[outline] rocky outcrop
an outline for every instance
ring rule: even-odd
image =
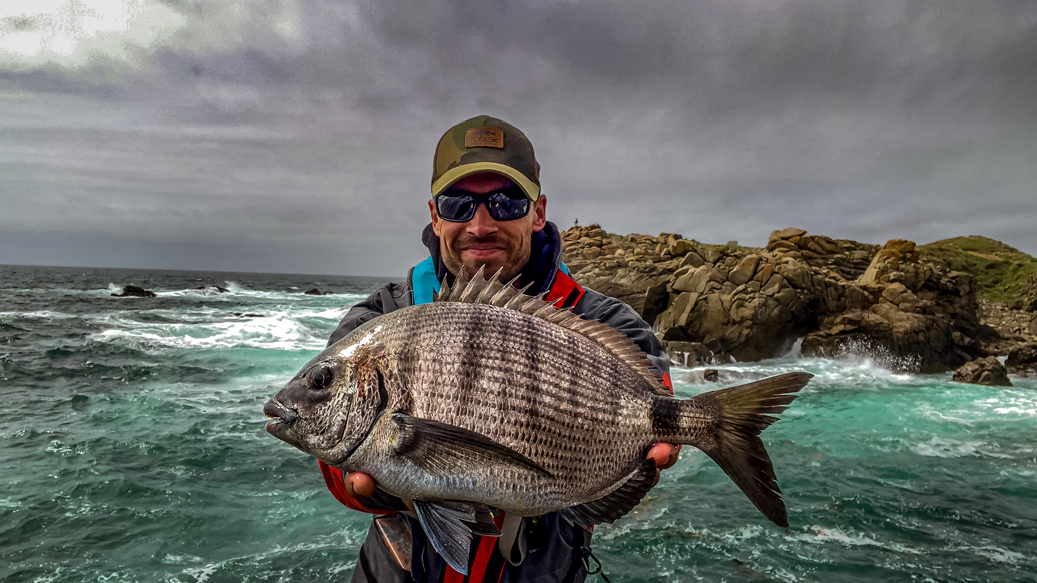
[[[633,307],[641,313],[645,307],[646,291],[651,287],[666,283],[674,271],[691,248],[691,243],[682,239],[680,235],[663,234],[658,237],[643,235],[631,235],[621,236],[605,232],[598,224],[583,227],[577,226],[563,232],[563,258],[570,271],[578,282],[599,292],[621,300]]]
[[[655,327],[675,362],[686,363],[760,360],[781,355],[801,337],[803,354],[833,356],[849,352],[874,356],[893,369],[927,372],[951,370],[984,353],[975,338],[979,334],[974,283],[970,275],[949,271],[942,263],[922,262],[911,241],[894,240],[881,247],[809,234],[800,228],[773,232],[765,248],[705,245],[672,234],[616,236],[594,226],[573,228],[563,234],[564,258],[577,282],[630,303]]]
[[[1020,338],[1027,336],[1037,336],[1037,311],[1029,311],[1029,301],[1020,301],[1010,305],[986,300],[978,300],[979,311],[982,321],[996,330],[1001,337],[1008,338]],[[1037,297],[1033,301],[1037,304]]]
[[[877,251],[865,271],[855,281],[843,283],[845,290],[856,289],[867,293],[866,306],[851,306],[825,315],[818,330],[807,335],[803,341],[802,350],[805,355],[833,356],[845,352],[864,353],[880,360],[890,369],[923,372],[937,372],[957,368],[983,352],[973,337],[980,333],[976,305],[974,280],[970,275],[949,271],[940,263],[921,263],[913,242],[893,239]]]
[[[1005,365],[1009,374],[1024,376],[1037,376],[1037,343],[1027,343],[1018,345],[1009,350]]]
[[[155,293],[137,286],[131,285],[126,285],[121,293],[117,294],[111,294],[112,297],[146,297],[150,298],[157,297]]]
[[[952,380],[956,382],[989,386],[1012,386],[1006,367],[1000,363],[996,357],[991,357],[980,358],[967,363],[954,372]]]

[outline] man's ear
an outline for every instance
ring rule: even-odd
[[[547,200],[545,195],[541,194],[535,202],[532,211],[536,214],[534,215],[533,230],[535,232],[539,232],[543,230],[546,225],[546,210]]]
[[[433,200],[430,199],[428,203],[431,216],[431,221],[434,232],[437,236],[441,236],[440,229],[440,220],[436,211],[435,206]]]

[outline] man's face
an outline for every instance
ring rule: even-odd
[[[526,216],[512,221],[495,221],[484,204],[479,205],[472,219],[464,223],[455,223],[440,219],[433,201],[428,201],[434,232],[440,239],[441,256],[446,267],[452,274],[459,275],[462,265],[468,275],[476,273],[484,265],[487,278],[503,266],[502,279],[509,280],[519,273],[529,259],[532,233],[541,231],[546,223],[546,197],[541,194]],[[462,179],[452,185],[451,189],[483,194],[514,186],[513,182],[505,177],[494,173],[480,173]]]

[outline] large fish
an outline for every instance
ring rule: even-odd
[[[606,324],[586,319],[493,279],[485,280],[480,272],[469,282],[460,276],[452,289],[445,284],[433,303],[403,308],[364,324],[314,358],[264,408],[269,433],[343,471],[369,473],[385,492],[414,501],[415,511],[434,548],[458,571],[466,572],[471,535],[500,535],[492,520],[493,507],[518,516],[535,516],[560,510],[570,522],[586,527],[617,519],[635,507],[652,486],[656,467],[645,455],[654,443],[692,444],[714,459],[768,519],[787,527],[787,516],[768,455],[758,436],[792,400],[813,375],[791,373],[682,400],[670,397],[643,351],[625,335]]]

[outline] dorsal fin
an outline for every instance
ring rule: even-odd
[[[501,269],[488,280],[484,279],[484,268],[480,268],[473,278],[469,279],[463,268],[451,288],[444,279],[440,292],[435,297],[434,302],[451,302],[485,304],[518,311],[569,329],[595,342],[623,361],[651,384],[655,391],[669,395],[669,391],[662,384],[662,380],[652,372],[654,366],[640,347],[624,334],[605,323],[594,320],[586,320],[567,309],[559,309],[560,300],[549,302],[544,300],[546,293],[534,296],[525,293],[532,284],[527,285],[521,289],[516,289],[517,276],[507,283],[500,283]]]

